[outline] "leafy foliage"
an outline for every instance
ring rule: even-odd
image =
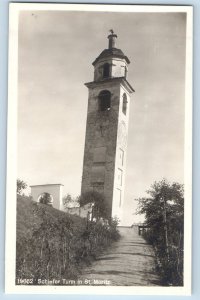
[[[16,276],[16,284],[20,284],[17,279],[24,279],[28,278],[33,280],[33,284],[38,285],[38,279],[43,279],[50,280],[54,279],[61,280],[60,284],[62,284],[62,278],[76,280],[81,272],[81,269],[97,256],[103,248],[111,244],[111,242],[119,238],[119,234],[114,223],[108,226],[105,226],[99,223],[88,222],[84,219],[82,219],[77,216],[73,216],[43,204],[34,202],[26,197],[19,196],[17,210],[17,231]]]
[[[17,194],[20,195],[22,194],[23,190],[25,190],[27,187],[26,181],[25,183],[23,180],[17,179]]]
[[[80,196],[79,203],[80,201],[80,206],[82,206],[89,203],[93,203],[94,204],[93,209],[93,217],[95,217],[97,219],[101,218],[109,219],[107,203],[106,203],[104,195],[96,191],[89,191],[84,193]]]
[[[145,235],[148,240],[154,247],[159,259],[159,267],[163,280],[163,285],[183,285],[183,245],[184,223],[184,188],[182,184],[176,183],[171,184],[164,179],[159,182],[155,182],[147,192],[148,196],[137,199],[139,203],[138,208],[138,214],[145,214],[146,224],[149,228]]]
[[[63,197],[63,205],[66,210],[66,208],[75,207],[79,205],[79,197],[74,198],[69,194],[67,194],[67,195]]]
[[[52,205],[53,199],[53,198],[50,194],[45,192],[46,193],[41,194],[41,196],[39,198],[39,202],[43,204],[50,205]]]

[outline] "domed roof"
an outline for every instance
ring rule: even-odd
[[[115,48],[107,48],[109,49],[104,49],[101,53],[95,60],[92,64],[95,65],[97,62],[98,61],[103,58],[108,58],[109,56],[125,59],[128,64],[130,63],[130,62],[127,56],[125,56],[121,49]]]

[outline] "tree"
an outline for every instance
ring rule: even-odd
[[[27,185],[23,180],[17,179],[17,193],[18,195],[22,195],[22,193],[27,187]]]
[[[44,193],[40,195],[39,200],[40,203],[52,206],[53,202],[53,199],[52,195],[51,195],[48,193],[44,192]]]
[[[93,218],[99,219],[100,218],[108,218],[108,210],[104,195],[103,194],[96,191],[87,191],[80,196],[79,200],[80,206],[84,206],[85,204],[92,203],[94,204],[93,209]]]
[[[183,185],[178,183],[174,183],[170,184],[164,179],[159,182],[155,182],[147,192],[147,194],[150,196],[137,199],[139,203],[138,207],[138,211],[137,213],[145,215],[146,222],[148,226],[158,229],[163,224],[163,230],[165,226],[165,231],[169,229],[172,225],[180,230],[183,230],[184,203],[184,190]]]
[[[72,202],[72,198],[70,194],[67,194],[67,195],[63,197],[63,204],[65,208],[71,207],[70,206]]]
[[[65,209],[72,207],[77,207],[79,204],[79,197],[81,196],[79,196],[75,198],[74,198],[69,194],[67,194],[67,195],[63,197],[63,205]]]
[[[176,277],[175,284],[182,282],[183,260],[183,243],[184,221],[184,188],[182,184],[176,183],[169,183],[164,179],[159,182],[154,182],[151,187],[147,192],[147,197],[137,199],[138,203],[138,211],[137,213],[145,215],[146,224],[149,228],[146,237],[148,240],[158,251],[160,258],[168,273],[168,281]]]

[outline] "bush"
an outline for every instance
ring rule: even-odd
[[[147,191],[148,197],[138,199],[139,205],[138,213],[145,214],[146,220],[146,225],[148,226],[148,230],[144,235],[150,244],[152,244],[155,250],[158,262],[158,269],[161,275],[162,284],[165,285],[183,286],[183,246],[184,224],[184,192],[183,185],[176,183],[169,184],[164,178],[161,182],[156,182],[152,185],[150,190]]]
[[[83,206],[89,203],[93,203],[93,209],[92,218],[98,219],[101,218],[110,219],[109,215],[108,214],[109,210],[106,202],[104,194],[100,193],[96,191],[87,191],[80,196],[79,199],[80,206]]]
[[[19,195],[23,194],[22,193],[27,187],[28,186],[27,183],[22,180],[18,179],[17,180],[17,194]]]
[[[74,280],[78,278],[82,268],[96,258],[102,249],[119,238],[119,234],[116,228],[116,223],[114,222],[110,225],[103,225],[99,223],[90,222],[75,216],[71,216],[66,213],[56,210],[54,208],[29,200],[27,208],[32,215],[32,219],[26,215],[23,210],[18,209],[18,227],[16,257],[16,284],[20,284],[18,279],[28,278],[33,280],[33,284],[38,285],[38,279],[45,279],[50,280],[55,279],[62,280],[62,278]],[[31,224],[26,224],[26,222],[31,219]],[[24,213],[25,217],[22,219],[21,213]],[[28,232],[24,228],[28,228]]]

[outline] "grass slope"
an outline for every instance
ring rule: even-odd
[[[20,239],[25,237],[27,238],[32,236],[33,229],[39,228],[41,225],[44,219],[43,218],[44,213],[46,216],[52,224],[57,222],[59,219],[73,222],[75,227],[80,227],[80,228],[85,225],[85,220],[81,219],[80,217],[68,214],[64,212],[43,204],[37,203],[30,198],[25,196],[22,196],[18,195],[17,198],[17,239],[20,240]]]
[[[77,279],[83,266],[87,264],[98,255],[101,250],[119,237],[115,224],[108,227],[92,223],[87,224],[86,220],[76,216],[70,215],[46,205],[34,202],[30,198],[23,196],[18,196],[17,203],[17,233],[16,258],[16,284],[24,284],[23,279],[31,279],[29,283],[37,285],[40,279],[52,280],[53,279],[61,280],[62,278],[69,279]]]

